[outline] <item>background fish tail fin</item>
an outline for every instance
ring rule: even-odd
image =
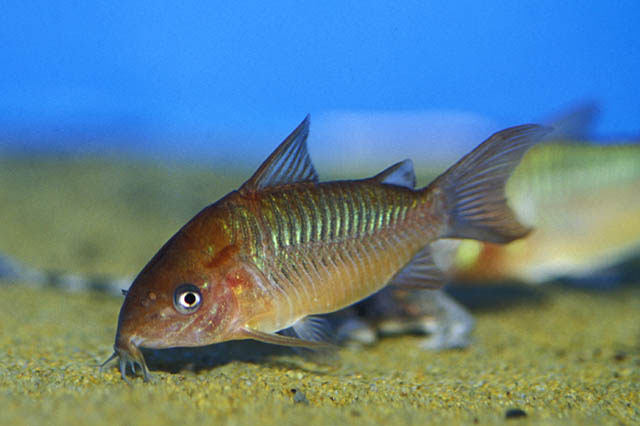
[[[494,134],[451,167],[424,190],[428,193],[439,194],[444,203],[444,211],[447,222],[442,238],[468,238],[497,243],[505,243],[526,235],[531,230],[519,222],[514,213],[507,204],[505,189],[506,182],[529,148],[536,144],[551,129],[536,125],[523,125],[510,128]]]

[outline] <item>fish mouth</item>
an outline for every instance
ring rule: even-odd
[[[138,346],[142,343],[142,339],[133,337],[128,340],[123,341],[119,338],[114,347],[114,352],[101,366],[101,370],[109,362],[117,357],[119,361],[119,370],[124,381],[130,384],[129,380],[127,378],[127,367],[130,367],[131,371],[134,375],[138,375],[137,366],[142,373],[144,382],[149,382],[152,378],[151,374],[147,366],[143,355]]]

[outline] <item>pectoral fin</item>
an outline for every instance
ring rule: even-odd
[[[319,350],[330,349],[334,347],[332,344],[324,342],[303,340],[295,337],[263,332],[246,327],[241,329],[243,335],[248,338],[266,343],[285,346],[296,347],[302,347],[310,349]]]

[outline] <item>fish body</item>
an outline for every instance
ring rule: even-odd
[[[504,199],[505,181],[528,148],[535,144],[548,130],[536,125],[518,126],[495,134],[425,188],[414,189],[415,177],[411,162],[406,160],[390,167],[374,177],[356,181],[319,182],[306,148],[308,117],[271,155],[242,187],[201,211],[168,241],[137,276],[127,294],[119,315],[114,357],[118,355],[123,379],[128,364],[140,365],[146,380],[149,374],[139,347],[160,348],[179,346],[200,346],[230,340],[250,338],[270,343],[313,348],[327,346],[318,338],[323,332],[311,315],[333,312],[363,299],[391,283],[406,287],[437,288],[442,284],[442,277],[432,258],[429,243],[440,238],[478,238],[500,244],[527,235],[529,229],[516,220]],[[295,337],[276,333],[290,327]]]
[[[506,190],[509,203],[520,220],[535,229],[527,237],[503,246],[470,240],[435,243],[454,251],[453,260],[446,269],[456,282],[500,281],[515,280],[536,284],[560,277],[582,277],[622,261],[640,250],[640,144],[604,145],[591,145],[584,143],[544,143],[530,149],[507,183]]]
[[[269,333],[284,329],[307,315],[331,312],[351,304],[378,290],[430,240],[440,233],[443,226],[442,218],[435,217],[430,208],[433,204],[441,201],[422,193],[417,193],[406,188],[380,184],[376,182],[333,182],[320,184],[300,184],[276,188],[246,197],[236,192],[226,207],[231,214],[232,229],[229,244],[240,249],[238,259],[254,280],[243,280],[243,291],[248,290],[247,296],[238,298],[243,316],[252,328]]]

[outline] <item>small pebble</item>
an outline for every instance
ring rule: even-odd
[[[505,418],[508,419],[514,419],[523,418],[527,416],[526,412],[524,410],[517,408],[513,408],[515,409],[510,409],[506,411]]]
[[[297,389],[294,388],[290,390],[293,395],[293,397],[294,403],[298,403],[309,404],[309,402],[307,399],[305,393]]]
[[[627,356],[626,353],[622,352],[617,352],[614,356],[614,360],[620,362],[625,360]]]

